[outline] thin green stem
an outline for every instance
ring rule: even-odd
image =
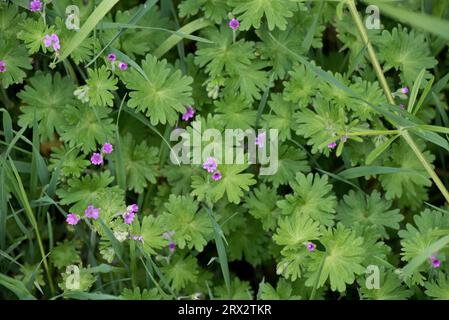
[[[372,135],[376,136],[377,135],[389,135],[398,134],[402,132],[399,130],[367,130],[365,131],[361,131],[351,132],[344,134],[347,136],[368,136]]]
[[[427,161],[422,153],[408,132],[404,130],[402,133],[402,136],[409,145],[414,152],[418,159],[426,170],[443,195],[447,202],[449,203],[449,193],[440,179],[431,166]]]
[[[354,0],[347,0],[348,7],[364,44],[367,48],[369,58],[373,66],[378,79],[386,96],[389,103],[395,106],[395,102],[375,52],[370,42],[364,25],[355,5]],[[449,193],[446,188],[424,156],[415,143],[413,139],[405,128],[397,128],[401,131],[401,135],[413,151],[418,159],[421,163],[444,197],[447,203],[449,203]]]
[[[385,77],[382,69],[378,60],[374,49],[370,41],[362,20],[356,8],[354,0],[346,0],[351,14],[364,44],[366,46],[369,58],[374,68],[375,72],[383,90],[384,91],[389,103],[395,104],[392,94]]]

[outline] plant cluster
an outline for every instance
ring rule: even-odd
[[[0,77],[2,122],[0,152],[0,298],[5,299],[337,299],[449,299],[449,224],[448,159],[449,4],[443,1],[411,0],[392,5],[380,1],[234,0],[160,0],[137,1],[31,0],[0,3]],[[260,164],[226,164],[211,156],[199,164],[181,164],[170,161],[172,129],[183,128],[193,133],[195,124],[222,132],[226,129],[278,129],[278,169],[274,175],[259,175]],[[367,29],[362,15],[371,1],[381,9],[381,29]],[[254,142],[260,150],[266,147],[264,132]],[[79,18],[80,29],[68,28],[67,20]],[[65,15],[68,5],[77,5],[76,17]],[[378,274],[378,287],[371,285]]]

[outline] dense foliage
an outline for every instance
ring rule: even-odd
[[[378,1],[236,0],[102,0],[7,1],[0,4],[1,161],[0,186],[0,299],[41,299],[60,298],[93,299],[383,299],[449,299],[449,262],[448,159],[449,2],[408,0],[388,5]],[[171,161],[170,133],[178,127],[194,134],[195,126],[218,130],[260,128],[278,130],[278,169],[274,175],[260,175],[260,164],[216,164],[212,158],[201,164],[178,164]],[[365,9],[370,2],[379,6],[381,23],[379,30],[366,28]],[[80,30],[69,29],[66,6],[79,7]],[[370,285],[377,274],[380,285],[374,288]]]

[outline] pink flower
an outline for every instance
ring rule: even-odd
[[[135,213],[137,212],[139,208],[137,204],[133,204],[127,207],[127,211],[133,212]]]
[[[67,216],[66,221],[69,225],[76,225],[80,220],[79,216],[73,213],[69,213]]]
[[[182,119],[183,121],[187,121],[191,118],[193,118],[195,114],[195,109],[194,109],[190,106],[188,106],[185,113],[182,115]]]
[[[97,220],[99,216],[99,208],[95,208],[93,205],[89,205],[85,211],[85,216],[88,218],[94,218],[92,219]]]
[[[103,158],[101,154],[99,153],[93,153],[90,159],[91,163],[95,165],[99,165],[103,164]]]
[[[107,59],[112,62],[116,61],[116,57],[117,58],[115,54],[114,53],[110,53],[109,55],[108,53]]]
[[[108,154],[112,153],[113,149],[113,148],[112,144],[108,143],[105,143],[103,146],[101,151],[106,154]]]
[[[172,254],[175,250],[176,246],[174,242],[170,242],[169,245],[169,250]]]
[[[260,148],[262,149],[264,147],[266,138],[266,134],[267,133],[263,132],[259,134],[258,135],[255,140],[255,144]]]
[[[309,241],[306,245],[307,249],[309,252],[313,252],[315,250],[316,246],[314,243],[310,242]]]
[[[215,172],[217,168],[217,163],[215,159],[216,158],[210,157],[209,156],[203,164],[203,168],[209,172],[210,173]]]
[[[439,268],[441,265],[441,261],[434,256],[431,256],[430,259],[431,263],[434,268]]]
[[[236,30],[239,26],[239,21],[237,19],[233,18],[234,19],[231,19],[229,23],[229,27],[234,30]]]
[[[143,238],[142,235],[136,236],[138,235],[134,235],[133,238],[133,240],[143,242]]]
[[[408,87],[402,87],[404,88],[400,88],[399,90],[402,94],[406,94],[410,92],[409,91]]]
[[[221,180],[222,176],[221,172],[219,172],[218,170],[214,172],[212,176],[212,179],[215,181]]]
[[[399,106],[401,109],[405,109],[405,108],[404,104],[400,104]]]
[[[33,12],[36,12],[41,11],[42,7],[42,2],[39,0],[33,0],[29,2],[29,10]]]
[[[49,47],[52,46],[55,51],[58,51],[60,48],[59,38],[57,34],[54,33],[50,35],[49,34],[45,35],[44,39],[44,43],[45,47]]]
[[[2,60],[0,60],[0,73],[6,72],[7,70],[6,65],[6,61]]]
[[[330,149],[334,149],[337,145],[335,141],[333,142],[328,144],[327,147]]]
[[[133,221],[135,217],[135,212],[131,211],[128,211],[123,214],[124,223],[130,225]]]
[[[127,70],[128,66],[125,62],[120,61],[118,65],[120,70],[124,71]]]

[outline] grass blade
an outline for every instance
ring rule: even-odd
[[[158,58],[162,57],[166,53],[172,48],[180,41],[184,38],[178,35],[172,35],[167,39],[154,51],[154,55]],[[202,18],[193,21],[184,26],[177,31],[185,35],[190,34],[196,31],[211,25],[211,22]]]
[[[101,20],[113,7],[119,0],[103,0],[100,4],[92,13],[81,28],[70,40],[68,44],[63,48],[62,52],[57,61],[60,62],[64,60],[81,44],[83,40],[87,38]]]
[[[231,298],[231,286],[229,270],[228,261],[224,244],[223,239],[223,233],[220,227],[216,221],[212,213],[211,209],[203,205],[211,221],[214,230],[214,234],[217,251],[220,265],[227,290],[229,298]]]

